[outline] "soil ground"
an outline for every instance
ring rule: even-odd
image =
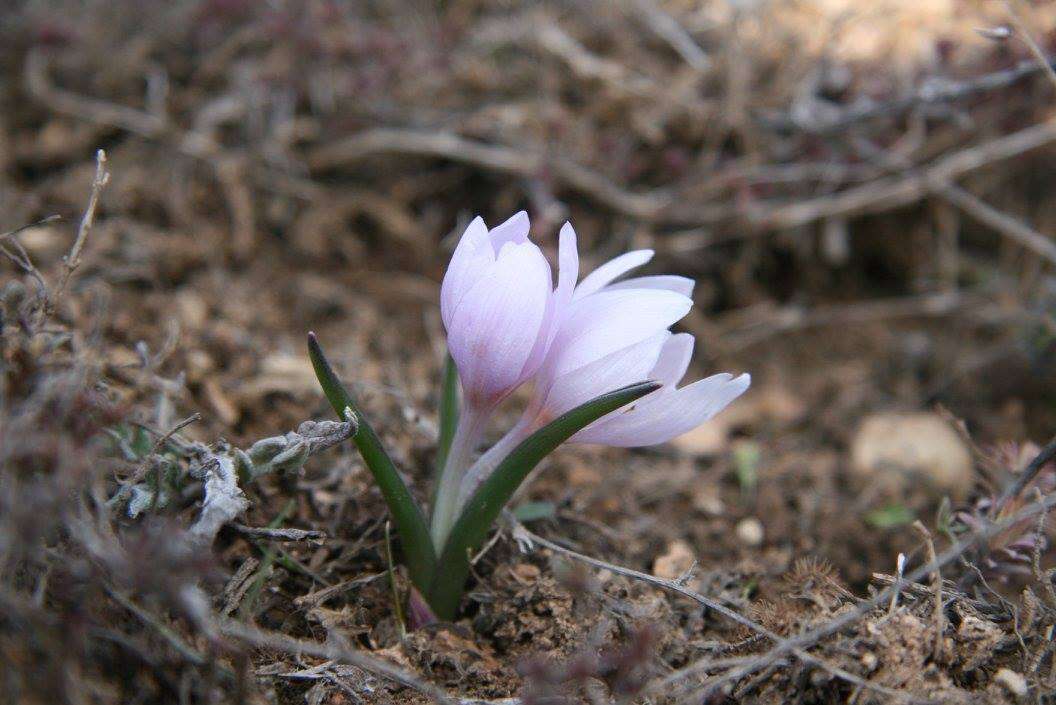
[[[573,4],[268,3],[25,3],[0,10],[0,199],[4,231],[60,215],[4,238],[0,474],[0,687],[10,703],[317,703],[465,701],[574,702],[1053,702],[1055,681],[1052,529],[1034,516],[977,542],[933,575],[899,586],[897,599],[869,608],[905,556],[907,573],[931,560],[918,519],[940,552],[1048,496],[1056,482],[1051,464],[1007,504],[998,500],[1054,433],[1053,368],[1052,142],[1023,132],[1050,125],[1054,87],[1031,53],[1056,51],[1056,12],[1043,3],[837,3],[620,3],[587,10]],[[300,468],[243,482],[249,509],[193,556],[174,549],[203,510],[196,447],[223,453],[331,416],[304,351],[306,331],[315,330],[418,497],[429,497],[443,341],[437,292],[454,240],[474,213],[494,223],[523,206],[533,214],[533,237],[554,255],[557,225],[572,218],[586,270],[633,246],[657,249],[647,271],[696,277],[695,310],[680,326],[699,340],[692,374],[751,371],[753,388],[716,421],[667,445],[635,450],[566,446],[545,461],[511,504],[519,522],[503,521],[477,562],[458,620],[405,633],[397,607],[410,587],[400,567],[389,581],[385,503],[350,443],[316,453]],[[683,594],[689,589],[786,639],[858,615],[793,652],[773,655],[774,641]],[[80,256],[70,257],[102,147],[110,174]],[[162,476],[170,494],[129,507]],[[502,408],[493,434],[515,419],[519,396]],[[662,586],[620,573],[621,566],[669,581]],[[265,535],[257,527],[310,532]]]

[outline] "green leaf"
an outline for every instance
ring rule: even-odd
[[[751,492],[758,483],[758,467],[761,455],[758,444],[750,441],[736,444],[733,451],[733,461],[737,478],[742,492]]]
[[[953,537],[953,529],[954,517],[951,502],[948,496],[943,496],[937,511],[935,524],[938,531],[950,537]]]
[[[557,507],[553,502],[543,501],[529,501],[521,504],[512,510],[514,517],[520,522],[525,523],[545,519],[552,519],[556,517]]]
[[[250,588],[243,599],[239,611],[242,620],[248,621],[253,614],[257,600],[267,578],[272,565],[276,558],[276,550],[272,547],[262,547],[258,543],[257,547],[262,549],[262,558],[253,578]],[[276,528],[280,527],[296,507],[296,500],[291,498],[282,509],[268,524],[267,528]]]
[[[131,446],[133,450],[139,458],[144,458],[151,454],[154,444],[144,428],[136,427],[132,431],[133,437]]]
[[[468,575],[470,554],[481,545],[495,519],[520,485],[538,462],[571,436],[597,419],[630,403],[659,388],[659,383],[648,381],[631,385],[600,396],[571,410],[537,431],[517,446],[481,485],[465,505],[449,535],[440,557],[428,600],[437,615],[444,619],[453,619]]]
[[[913,522],[915,518],[913,511],[904,505],[898,504],[890,504],[872,511],[866,514],[865,519],[867,523],[876,528],[881,529],[889,529],[907,525]]]
[[[436,563],[436,557],[423,513],[400,476],[376,434],[349,393],[343,386],[328,362],[314,333],[309,333],[308,340],[310,358],[323,391],[340,418],[345,419],[345,410],[350,409],[356,416],[358,431],[352,439],[382,492],[402,539],[403,549],[411,579],[421,589],[426,589],[431,583]]]
[[[448,453],[458,424],[459,404],[459,380],[457,370],[452,357],[447,354],[444,368],[439,413],[439,433],[437,455],[437,477],[441,474],[445,466]]]

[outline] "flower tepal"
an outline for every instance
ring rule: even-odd
[[[694,338],[686,333],[669,336],[665,342],[656,364],[649,374],[649,378],[661,382],[664,387],[639,400],[626,409],[616,411],[580,431],[572,438],[572,442],[595,443],[614,446],[633,447],[652,445],[665,442],[689,431],[709,420],[747,390],[750,384],[750,375],[745,373],[735,377],[728,373],[720,373],[676,389],[688,366],[694,343]]]
[[[441,292],[441,312],[450,352],[457,366],[466,402],[476,407],[491,407],[502,399],[537,371],[549,343],[555,306],[550,267],[540,248],[528,240],[529,220],[522,211],[489,232],[481,218],[474,219],[461,238],[443,281]]]

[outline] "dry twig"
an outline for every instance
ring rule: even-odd
[[[681,24],[658,4],[652,0],[633,0],[633,5],[642,17],[647,27],[667,43],[690,66],[695,70],[702,73],[707,71],[712,67],[712,63],[706,54]]]
[[[364,131],[343,140],[316,148],[307,157],[308,164],[314,170],[324,170],[348,165],[379,154],[407,154],[441,158],[474,165],[488,170],[528,177],[537,177],[545,168],[563,182],[621,213],[646,220],[656,219],[670,199],[661,193],[640,194],[628,191],[599,174],[560,155],[544,155],[533,151],[489,144],[450,133],[388,128],[377,128]]]
[[[1043,545],[1046,541],[1046,523],[1048,512],[1044,511],[1039,513],[1033,539],[1032,564],[1032,570],[1035,581],[1041,585],[1051,608],[1056,609],[1056,589],[1053,585],[1053,570],[1043,572],[1041,564],[1041,556],[1043,549]],[[1038,501],[1042,498],[1041,490],[1035,487],[1035,494]]]
[[[870,213],[879,213],[912,204],[969,173],[1056,142],[1056,121],[1046,121],[1011,134],[972,146],[945,156],[915,170],[881,179],[834,194],[775,207],[759,207],[749,214],[749,220],[760,227],[782,229],[790,229],[829,218],[854,216]]]
[[[252,527],[237,523],[232,523],[231,527],[243,535],[251,537],[277,541],[318,541],[326,538],[326,534],[322,531],[291,528]]]
[[[966,213],[982,223],[994,229],[1045,260],[1051,264],[1056,265],[1056,244],[1052,240],[1014,218],[985,203],[969,192],[953,184],[950,184],[937,189],[939,195],[960,208]]]
[[[1036,41],[1033,37],[1031,32],[1021,17],[1015,6],[1020,4],[1020,0],[1004,0],[1004,4],[1017,30],[1019,35],[1035,57],[1040,68],[1042,66],[1056,87],[1056,71]]]
[[[840,615],[822,626],[786,640],[745,665],[732,670],[711,683],[707,690],[712,693],[723,683],[737,680],[763,669],[797,649],[809,648],[822,639],[843,629],[861,619],[879,606],[889,601],[894,585],[883,590],[854,609]],[[1013,516],[985,525],[959,541],[938,556],[935,561],[921,565],[906,576],[906,581],[915,582],[942,567],[958,559],[969,550],[1018,522],[1047,510],[1056,504],[1056,494],[1047,497],[1041,502],[1028,506]],[[689,665],[670,675],[666,680],[672,682],[707,668],[708,664],[695,663]]]
[[[417,691],[444,705],[453,705],[458,702],[439,688],[388,662],[332,642],[327,644],[297,639],[280,633],[265,631],[243,623],[232,620],[225,620],[219,624],[220,632],[229,637],[258,648],[280,651],[295,656],[309,656],[349,664],[386,678]]]
[[[38,296],[46,298],[48,293],[48,287],[43,277],[33,263],[24,247],[16,236],[28,229],[56,221],[61,216],[53,215],[36,222],[22,226],[10,231],[0,234],[0,252],[6,256],[36,281],[39,288]],[[9,249],[4,242],[9,241],[14,250]]]
[[[736,311],[726,315],[721,323],[723,334],[714,337],[723,341],[724,352],[740,350],[762,343],[776,335],[822,327],[860,325],[877,321],[911,318],[947,316],[963,310],[978,311],[986,302],[985,298],[967,293],[943,292],[841,304],[818,306],[812,309],[790,306],[771,312],[763,312],[756,310]],[[745,325],[739,325],[743,319],[751,321]]]
[[[206,664],[208,660],[207,656],[187,643],[180,635],[162,620],[134,602],[128,597],[115,588],[107,585],[106,589],[111,598],[138,618],[141,622],[150,627],[167,643],[187,661],[198,666]]]
[[[821,116],[816,111],[810,114],[811,120],[807,121],[794,113],[760,116],[760,122],[766,127],[776,130],[801,130],[817,134],[834,134],[865,121],[881,118],[897,118],[914,110],[944,103],[951,103],[1005,88],[1045,70],[1051,71],[1053,60],[1030,60],[1019,61],[1015,66],[963,80],[955,80],[933,77],[927,78],[912,92],[902,97],[887,101],[861,101],[850,106]]]
[[[913,527],[924,540],[927,551],[927,559],[930,564],[935,564],[936,568],[932,574],[934,598],[934,612],[935,632],[934,657],[940,664],[943,660],[945,620],[944,616],[942,590],[942,578],[940,570],[937,565],[935,546],[930,532],[921,521],[917,520],[913,523]]]
[[[904,553],[899,553],[896,560],[896,569],[894,585],[888,610],[888,616],[894,614],[898,601],[899,595],[903,585],[903,578],[906,561],[906,557]]]
[[[1027,486],[1036,477],[1043,467],[1056,457],[1056,438],[1054,438],[1038,453],[1008,487],[1004,491],[995,504],[993,515],[998,517],[1008,502],[1018,497]]]
[[[537,543],[551,550],[592,566],[649,583],[680,594],[769,639],[780,645],[790,642],[756,622],[740,614],[720,603],[689,588],[681,580],[669,580],[597,559],[567,548],[533,533],[525,527],[508,511],[504,511],[504,517],[512,525],[514,537],[520,543]],[[859,676],[827,662],[794,646],[790,650],[792,654],[805,663],[824,670],[834,676],[863,688],[881,693],[897,700],[912,703],[930,703],[930,700],[920,699],[909,694],[872,683]],[[675,682],[666,677],[658,684],[660,689]],[[717,662],[709,661],[709,667],[715,667]]]
[[[166,122],[155,115],[142,111],[75,94],[55,86],[48,75],[48,68],[46,54],[43,50],[33,50],[28,53],[25,60],[24,84],[28,93],[60,113],[81,117],[88,116],[96,123],[120,128],[144,137],[156,137],[166,129]]]
[[[322,604],[328,600],[334,597],[371,582],[377,579],[385,577],[388,573],[382,572],[381,573],[367,574],[297,597],[292,601],[296,606],[304,608],[312,608]]]
[[[51,304],[52,308],[57,305],[64,293],[71,276],[81,263],[81,254],[88,235],[93,224],[100,194],[109,181],[111,175],[106,170],[106,152],[100,148],[96,153],[96,169],[92,183],[90,197],[79,226],[77,236],[69,252],[63,259],[63,270],[60,276]]]

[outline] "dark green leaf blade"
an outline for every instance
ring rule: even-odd
[[[577,432],[601,417],[626,405],[659,388],[660,383],[648,381],[630,385],[598,397],[571,410],[537,431],[516,447],[481,485],[466,504],[450,533],[439,560],[429,596],[429,602],[439,617],[446,619],[454,618],[465,581],[469,575],[469,554],[482,544],[492,524],[516,490],[540,460]]]
[[[412,581],[423,590],[429,588],[436,563],[436,557],[423,513],[399,474],[376,434],[358,407],[354,399],[341,383],[326,358],[314,333],[308,333],[309,355],[320,384],[331,405],[342,420],[348,407],[355,413],[359,426],[353,441],[382,492],[402,539],[403,549]]]
[[[437,455],[437,468],[438,476],[445,466],[448,452],[458,424],[459,404],[459,382],[458,373],[452,357],[449,353],[446,358],[443,374],[442,387],[439,411],[439,433]]]

